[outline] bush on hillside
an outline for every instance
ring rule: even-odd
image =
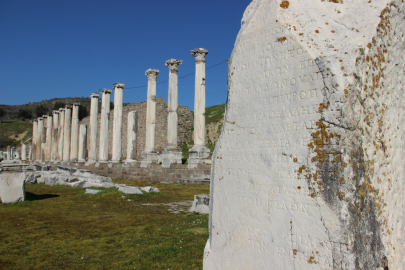
[[[45,115],[49,113],[49,108],[41,104],[42,105],[37,106],[35,109],[35,113],[37,117],[42,117],[42,115]]]
[[[59,108],[65,108],[65,103],[61,101],[56,101],[58,102],[55,102],[53,106],[53,110],[59,110]]]
[[[18,117],[24,119],[32,119],[33,116],[31,111],[28,109],[20,108],[18,111]]]

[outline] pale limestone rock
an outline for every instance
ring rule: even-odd
[[[96,194],[102,191],[100,190],[91,189],[87,188],[85,191],[85,194]]]
[[[143,194],[141,190],[137,187],[129,186],[120,186],[119,188],[118,186],[118,191],[120,191],[126,194],[141,194],[141,195]]]
[[[209,194],[201,194],[199,195],[194,195],[194,200],[190,209],[189,208],[189,212],[197,212],[203,214],[208,214],[209,212]]]
[[[149,193],[150,192],[157,192],[157,193],[161,191],[157,188],[151,186],[147,186],[145,187],[141,187],[140,189],[145,192]]]
[[[404,16],[405,4],[400,1],[321,1],[295,0],[289,1],[253,0],[245,11],[230,62],[228,75],[229,89],[224,128],[213,154],[209,229],[211,233],[204,252],[204,269],[384,269],[402,269],[405,264],[404,183],[405,123],[404,104]]]

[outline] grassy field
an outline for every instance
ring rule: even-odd
[[[138,195],[123,194],[115,188],[104,189],[96,195],[84,194],[85,189],[62,186],[50,186],[31,184],[26,185],[26,201],[14,204],[0,204],[0,269],[164,269],[202,269],[203,250],[208,237],[208,215],[186,212],[172,213],[167,210],[172,207],[163,204],[166,203],[191,200],[195,194],[209,194],[209,185],[173,184],[115,179],[114,183],[122,183],[135,186],[144,186],[151,185],[159,188],[161,193]]]

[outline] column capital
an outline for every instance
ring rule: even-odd
[[[194,58],[195,57],[196,62],[205,62],[205,57],[208,53],[208,50],[207,50],[203,48],[197,48],[193,50],[191,50],[191,54]]]
[[[157,75],[159,74],[159,70],[155,69],[148,69],[147,71],[146,69],[145,75],[148,76],[148,79],[156,79]]]
[[[116,83],[113,85],[114,89],[117,88],[122,88],[122,90],[125,86],[125,84],[121,83]]]
[[[89,96],[92,98],[99,98],[99,94],[95,93],[93,93]]]
[[[73,107],[70,105],[65,105],[65,109],[71,109]]]
[[[179,65],[184,61],[175,59],[170,59],[166,61],[165,60],[165,65],[170,69],[168,70],[173,71],[177,72],[178,70]]]
[[[75,102],[74,104],[73,102],[73,106],[80,106],[80,103],[79,102]]]
[[[55,114],[59,114],[59,110],[53,110],[52,113]]]
[[[38,117],[38,119],[37,117],[38,121],[43,121],[43,117]]]
[[[33,122],[37,122],[39,120],[35,119],[34,118]]]
[[[59,112],[61,112],[65,110],[65,108],[59,108]]]
[[[112,94],[112,90],[110,89],[103,89],[100,91],[104,94]]]
[[[43,115],[42,118],[48,118],[48,115]]]

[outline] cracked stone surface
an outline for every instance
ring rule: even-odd
[[[228,97],[224,127],[213,156],[210,197],[210,235],[204,251],[204,269],[402,269],[405,264],[404,182],[405,126],[404,99],[405,3],[399,0],[363,1],[253,0],[245,11],[229,64],[228,79]]]

